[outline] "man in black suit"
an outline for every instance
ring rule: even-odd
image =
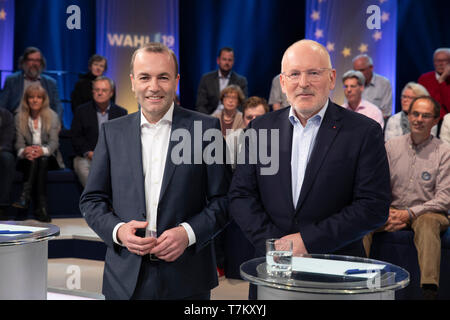
[[[219,69],[210,72],[203,75],[200,81],[197,96],[196,109],[200,112],[207,114],[212,114],[217,109],[222,109],[223,107],[220,100],[220,92],[229,85],[238,85],[242,90],[246,98],[248,96],[247,79],[232,70],[234,63],[234,53],[233,48],[225,47],[220,50],[217,62]]]
[[[114,84],[112,80],[104,76],[100,76],[93,81],[92,90],[93,100],[89,102],[79,106],[76,110],[72,123],[71,131],[73,148],[76,154],[74,161],[74,170],[78,177],[81,184],[85,186],[89,172],[96,144],[98,139],[99,129],[103,122],[123,116],[127,114],[127,110],[113,103],[110,98],[114,95]]]
[[[250,123],[249,129],[279,135],[279,140],[268,143],[269,150],[274,150],[272,144],[279,143],[279,170],[274,174],[264,174],[266,165],[260,162],[237,164],[229,194],[231,215],[253,244],[259,256],[265,255],[265,240],[271,238],[285,238],[293,241],[294,254],[320,254],[331,253],[356,256],[365,256],[362,239],[365,234],[383,225],[387,219],[390,200],[390,180],[388,164],[381,127],[377,122],[363,115],[349,111],[333,103],[328,97],[335,86],[336,72],[332,67],[329,55],[323,46],[311,40],[302,40],[292,45],[284,54],[282,64],[281,86],[292,106],[258,117]],[[247,144],[245,150],[247,156],[250,149]]]
[[[131,63],[131,84],[140,106],[139,112],[107,122],[102,125],[88,181],[80,200],[80,209],[90,227],[100,236],[107,246],[103,283],[103,293],[107,299],[210,299],[210,289],[218,285],[213,246],[210,241],[226,225],[228,206],[227,193],[231,176],[231,168],[218,161],[208,164],[202,156],[209,145],[202,137],[204,133],[214,131],[216,136],[222,139],[219,120],[175,105],[174,100],[180,77],[176,57],[172,50],[160,43],[150,43],[135,51]],[[179,142],[180,134],[186,135],[182,142],[187,149],[183,149],[183,160],[180,164],[174,158],[180,154]]]

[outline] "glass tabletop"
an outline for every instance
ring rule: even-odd
[[[241,276],[246,280],[254,284],[285,290],[313,293],[332,294],[357,294],[381,292],[391,290],[397,290],[406,287],[409,283],[409,272],[400,267],[386,262],[370,259],[357,257],[321,254],[309,254],[296,257],[293,257],[292,266],[292,274],[288,277],[275,277],[268,274],[266,270],[266,257],[256,258],[243,263],[240,267]],[[376,272],[361,274],[349,275],[341,271],[347,268],[351,269],[356,267],[372,269],[376,269]]]
[[[4,246],[8,246],[24,244],[34,242],[45,241],[57,236],[60,234],[60,229],[57,225],[36,222],[32,221],[0,221],[0,247]],[[10,231],[12,232],[16,231],[20,233],[3,234],[1,233]]]

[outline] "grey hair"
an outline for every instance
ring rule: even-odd
[[[352,63],[353,63],[357,60],[361,58],[363,58],[367,61],[368,65],[369,66],[373,66],[373,61],[371,57],[369,55],[365,54],[360,54],[353,58]]]
[[[114,92],[115,90],[115,85],[114,81],[110,78],[105,76],[99,76],[95,78],[92,82],[94,84],[95,82],[102,81],[108,81],[110,85],[110,87]]]
[[[354,78],[357,79],[358,83],[360,86],[364,86],[366,81],[365,77],[362,72],[354,70],[350,70],[346,72],[345,72],[343,76],[342,77],[342,82],[344,82],[348,79],[350,78]]]

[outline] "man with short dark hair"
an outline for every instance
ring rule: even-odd
[[[31,84],[35,82],[40,82],[41,86],[46,90],[49,96],[50,104],[50,108],[56,112],[61,120],[63,113],[63,108],[60,100],[56,81],[52,78],[41,73],[46,67],[46,61],[40,50],[34,47],[28,47],[19,59],[19,71],[10,75],[6,78],[3,90],[0,94],[0,107],[6,108],[12,113],[16,112],[20,104],[25,89]]]
[[[85,74],[80,75],[79,80],[75,85],[74,89],[71,94],[71,104],[73,115],[77,107],[88,102],[92,101],[93,96],[92,93],[92,81],[101,76],[106,72],[107,68],[107,59],[101,55],[95,54],[91,56],[88,62],[88,69],[89,71]]]
[[[196,107],[197,111],[207,114],[212,114],[216,110],[220,111],[223,107],[220,100],[220,92],[229,85],[233,84],[239,86],[242,90],[246,98],[248,96],[247,79],[232,70],[234,63],[234,53],[233,48],[225,47],[220,50],[217,60],[218,69],[205,74],[202,77],[198,89]]]
[[[375,105],[366,100],[362,99],[362,95],[364,90],[365,77],[361,72],[353,70],[349,70],[342,76],[342,80],[344,85],[344,92],[347,101],[343,105],[344,109],[345,108],[364,115],[376,121],[380,124],[381,128],[384,128],[384,120],[383,115],[380,109]]]
[[[391,116],[392,112],[392,90],[390,82],[388,79],[374,72],[374,67],[372,58],[366,54],[357,55],[353,60],[353,69],[362,72],[365,78],[365,87],[362,98],[368,101],[379,107],[382,112],[385,119]]]
[[[386,147],[389,163],[391,180],[392,198],[389,211],[389,218],[386,224],[379,231],[393,232],[407,228],[411,228],[414,232],[414,243],[416,248],[421,276],[420,281],[425,299],[436,299],[438,290],[440,271],[441,245],[440,234],[448,228],[449,224],[447,213],[450,208],[450,146],[431,134],[431,129],[439,122],[440,106],[432,97],[424,96],[416,98],[411,104],[408,113],[408,118],[411,130],[409,134],[393,138],[386,142]],[[364,243],[366,252],[369,257],[373,232],[365,236]]]
[[[93,100],[82,105],[77,108],[72,122],[71,133],[73,146],[76,156],[74,159],[74,170],[78,177],[83,188],[86,184],[95,148],[97,143],[99,131],[103,122],[123,116],[128,113],[126,109],[113,103],[111,99],[114,94],[114,84],[112,80],[104,76],[100,76],[92,82],[92,92]]]

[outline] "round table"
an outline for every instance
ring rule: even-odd
[[[292,267],[292,273],[290,277],[284,278],[270,276],[266,271],[266,257],[251,259],[240,266],[240,273],[244,279],[257,286],[258,300],[391,300],[395,299],[395,291],[406,287],[409,283],[409,273],[404,269],[386,262],[357,257],[319,254],[311,254],[293,257]],[[347,267],[351,269],[355,266],[363,267],[367,265],[374,269],[384,267],[382,271],[371,274],[353,275],[347,275],[341,271]]]
[[[11,299],[15,300],[22,299],[45,300],[47,296],[48,248],[48,240],[53,238],[59,235],[60,229],[56,225],[33,222],[0,221],[0,230],[27,231],[33,231],[30,233],[22,234],[0,235],[0,300],[7,300]]]

